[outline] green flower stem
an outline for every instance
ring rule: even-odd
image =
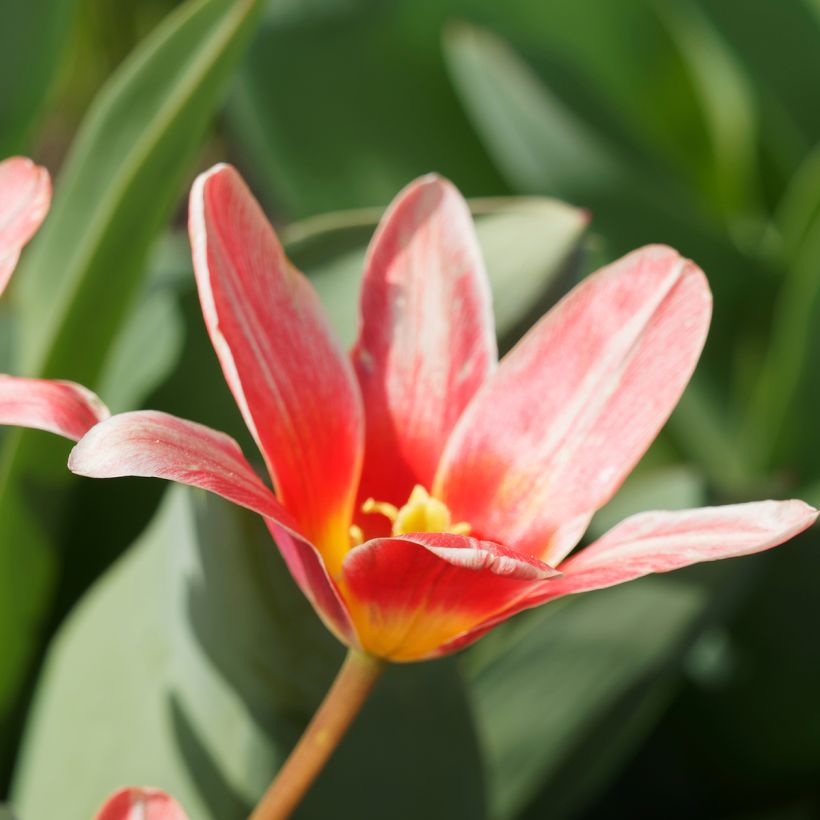
[[[250,820],[282,820],[290,816],[326,763],[360,710],[384,668],[385,662],[372,656],[351,649],[329,691],[294,749],[250,817]]]

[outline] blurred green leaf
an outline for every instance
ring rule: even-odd
[[[182,273],[186,286],[192,277],[187,240],[182,248],[172,240],[177,238],[170,235],[158,248],[136,304],[127,317],[109,350],[99,382],[99,390],[113,414],[139,408],[142,399],[161,384],[172,371],[181,353],[185,328],[178,302]],[[184,265],[178,264],[184,258]]]
[[[715,189],[713,195],[722,211],[733,219],[759,217],[755,212],[757,195],[757,115],[753,93],[749,80],[742,67],[709,20],[693,3],[674,0],[655,0],[650,5],[669,32],[687,69],[710,141],[713,161],[701,180],[701,184]],[[752,226],[735,223],[737,229],[746,230]]]
[[[743,498],[759,481],[759,471],[755,470],[754,457],[745,448],[736,428],[728,416],[725,406],[721,406],[721,394],[696,376],[687,387],[669,421],[667,432],[679,446],[682,452],[701,466],[712,482],[728,498]]]
[[[530,193],[550,192],[562,197],[575,196],[584,191],[614,184],[623,174],[612,148],[599,139],[552,94],[537,79],[499,38],[471,26],[460,24],[449,27],[445,41],[445,53],[452,76],[466,106],[495,157],[518,190]]]
[[[755,84],[761,108],[761,123],[762,134],[782,178],[788,178],[820,135],[820,116],[811,84],[806,82],[806,78],[820,75],[820,52],[817,45],[820,28],[816,0],[794,0],[758,4],[752,14],[746,0],[697,0],[697,4],[719,29],[746,67],[748,75]]]
[[[70,40],[66,35],[78,4],[76,0],[5,0],[0,6],[0,158],[28,151],[28,135],[45,100]]]
[[[643,736],[666,701],[673,679],[660,673],[682,654],[686,637],[702,614],[708,599],[707,590],[684,575],[646,578],[630,585],[567,598],[544,606],[497,629],[463,658],[486,764],[492,818],[513,818],[542,791],[550,818],[568,817],[593,798],[596,789],[626,764],[629,752]],[[638,469],[610,504],[596,515],[589,534],[594,538],[628,515],[652,509],[679,509],[703,504],[704,484],[698,475],[687,468]]]
[[[816,373],[816,363],[820,354],[820,209],[815,207],[814,216],[790,262],[788,273],[775,306],[770,343],[763,366],[760,371],[745,431],[744,444],[763,467],[773,467],[784,461],[799,468],[800,474],[792,478],[802,482],[811,481],[820,476],[817,454],[820,442],[817,420],[820,409],[820,386]],[[820,189],[815,189],[815,197],[820,205]]]
[[[555,286],[577,250],[587,223],[587,216],[583,211],[554,200],[533,197],[474,200],[470,202],[492,289],[497,335],[502,338],[539,315],[556,295]],[[342,341],[347,346],[354,342],[358,327],[359,287],[363,270],[366,245],[372,236],[381,215],[381,209],[368,209],[314,217],[289,227],[281,234],[289,255],[295,264],[311,277]]]
[[[278,204],[291,217],[302,217],[344,208],[384,205],[410,179],[434,169],[452,179],[468,195],[482,195],[504,189],[447,85],[437,35],[448,10],[439,3],[398,0],[386,4],[369,0],[313,2],[311,14],[294,15],[292,8],[273,6],[252,46],[229,105],[231,129],[247,163],[244,172],[263,186],[267,204]]]
[[[761,329],[774,293],[773,278],[762,263],[740,250],[695,208],[690,198],[669,179],[653,176],[649,167],[636,164],[577,115],[565,102],[552,93],[507,44],[488,32],[462,26],[450,30],[444,44],[453,77],[468,111],[497,163],[516,189],[559,194],[571,202],[591,208],[591,230],[603,236],[607,261],[647,243],[665,242],[704,267],[714,293],[715,314],[699,375],[709,391],[713,383],[726,400],[722,412],[728,430],[739,428],[739,416],[745,412],[750,388],[738,363],[742,358],[756,364]],[[692,440],[691,452],[706,452],[709,444]],[[559,149],[562,144],[579,146],[579,152]],[[691,438],[700,435],[697,425],[686,431]],[[599,174],[589,174],[589,168],[599,169]],[[735,377],[727,385],[727,373]]]
[[[659,674],[681,650],[685,637],[703,611],[705,592],[679,578],[651,578],[620,588],[609,589],[551,604],[514,622],[495,639],[492,660],[465,665],[479,736],[486,757],[491,818],[513,818],[543,789],[548,796],[550,818],[566,817],[594,796],[588,768],[606,760],[610,771],[597,773],[600,780],[628,762],[625,748],[610,756],[607,747],[633,719],[647,725],[647,715],[634,708],[621,710],[615,726],[594,744],[595,761],[580,760],[579,750],[636,687],[642,689],[641,699],[651,697],[653,684],[666,684]]]
[[[631,474],[612,500],[596,513],[591,523],[587,536],[591,538],[597,538],[626,518],[640,512],[652,510],[674,510],[702,506],[706,497],[706,488],[703,476],[689,466],[676,465],[648,470],[639,467]]]
[[[258,0],[196,0],[180,8],[134,54],[110,80],[89,112],[58,183],[52,211],[16,278],[20,283],[23,369],[26,374],[75,379],[90,386],[97,385],[108,350],[139,283],[150,241],[171,211],[198,145],[262,3]],[[68,477],[64,466],[67,447],[38,433],[15,431],[5,439],[0,472],[0,644],[4,649],[0,663],[0,724],[5,721],[38,642],[59,564],[55,549]],[[3,743],[10,743],[13,732],[2,731]]]
[[[136,545],[96,586],[60,632],[48,657],[14,790],[14,804],[24,816],[87,820],[104,795],[124,783],[149,783],[175,793],[192,817],[225,820],[244,818],[299,735],[341,662],[342,648],[331,638],[293,583],[261,520],[202,493],[173,487],[153,524]],[[392,819],[484,817],[480,762],[461,682],[451,661],[390,669],[297,816],[320,818],[335,816],[339,806],[354,806],[357,819],[382,818],[387,805]],[[80,777],[65,762],[68,757],[93,762]]]
[[[808,531],[784,546],[752,560],[759,563],[760,582],[748,607],[730,622],[722,664],[724,668],[716,680],[698,681],[684,691],[674,717],[687,726],[687,743],[696,766],[704,768],[724,790],[721,802],[741,801],[749,807],[768,805],[773,808],[800,795],[810,799],[817,815],[816,783],[820,757],[820,713],[815,706],[820,682],[820,647],[816,639],[817,609],[817,578],[820,571],[817,531]],[[731,816],[747,816],[746,812],[733,811]]]

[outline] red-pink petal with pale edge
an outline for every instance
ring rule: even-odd
[[[360,472],[363,443],[363,417],[361,399],[350,362],[337,343],[311,284],[287,261],[279,241],[256,200],[233,167],[220,165],[197,178],[190,197],[190,230],[196,276],[205,320],[226,378],[247,423],[263,453],[282,504],[294,515],[302,532],[319,547],[331,567],[338,567],[349,544],[348,533]]]
[[[252,469],[235,441],[225,434],[199,424],[156,411],[135,411],[116,415],[91,429],[74,448],[69,458],[69,469],[78,474],[95,478],[109,478],[127,476],[158,477],[207,490],[264,516],[297,583],[334,633],[347,643],[356,642],[343,604],[318,552],[300,530],[299,525]]]
[[[77,441],[93,426],[110,415],[109,411],[97,396],[80,385],[66,381],[44,380],[16,377],[0,374],[0,424],[44,430]]]
[[[453,642],[447,649],[453,651],[472,643],[494,626],[519,611],[537,606],[564,595],[585,592],[624,583],[652,573],[668,572],[697,563],[752,554],[780,545],[811,526],[818,516],[818,511],[798,499],[785,501],[766,501],[670,512],[662,511],[641,513],[626,519],[595,542],[560,564],[561,576],[544,583],[498,616]]]
[[[188,816],[177,802],[167,794],[157,789],[147,788],[131,788],[122,789],[111,796],[102,807],[96,816],[96,820],[188,820]]]
[[[49,208],[51,197],[51,183],[47,170],[22,157],[13,157],[0,162],[0,294],[4,290],[15,267],[21,251],[40,226]]]
[[[366,420],[366,445],[360,500],[370,496],[399,505],[404,503],[415,484],[430,487],[445,441],[469,401],[486,379],[497,358],[489,285],[472,219],[465,201],[451,183],[432,174],[414,181],[397,196],[383,218],[369,248],[362,287],[360,335],[352,354],[364,401]],[[358,522],[366,527],[378,519],[372,516]]]
[[[705,340],[711,313],[711,294],[701,270],[669,248],[654,245],[635,252],[587,278],[540,320],[502,362],[496,373],[464,413],[447,445],[433,491],[448,505],[455,519],[467,521],[476,535],[497,541],[556,565],[577,543],[591,514],[608,501],[649,446],[672,411],[692,373]]]
[[[441,533],[417,533],[370,541],[352,550],[344,560],[342,588],[361,643],[366,651],[394,661],[413,661],[439,654],[441,646],[505,609],[556,574],[552,567],[498,545],[464,536]]]

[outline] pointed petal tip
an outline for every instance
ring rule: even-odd
[[[91,427],[110,416],[108,408],[93,392],[78,384],[69,381],[26,378],[0,374],[0,424],[39,430],[56,434],[75,441],[79,440]]]
[[[209,168],[199,173],[196,178],[193,186],[202,185],[211,178],[220,174],[228,172],[238,173],[232,164],[225,162],[217,162]]]
[[[773,503],[777,504],[781,519],[785,519],[794,522],[795,526],[799,526],[796,532],[801,532],[814,524],[820,514],[820,511],[811,505],[799,499],[791,499]]]

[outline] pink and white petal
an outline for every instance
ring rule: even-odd
[[[372,540],[353,549],[344,560],[342,588],[362,646],[366,651],[393,661],[413,661],[436,655],[441,645],[490,618],[531,592],[557,573],[546,564],[496,544],[464,536],[442,533],[418,533]]]
[[[366,446],[360,498],[372,496],[401,506],[416,483],[429,488],[446,440],[462,412],[495,365],[497,356],[489,285],[470,212],[463,198],[451,183],[433,174],[415,180],[396,197],[384,216],[368,250],[361,296],[360,332],[352,356],[364,400],[366,419]]]
[[[16,264],[21,251],[40,226],[49,208],[51,197],[50,177],[46,169],[36,165],[29,159],[22,157],[13,157],[0,162],[0,294],[4,290]]]
[[[92,427],[110,415],[108,409],[96,395],[80,385],[73,382],[24,378],[0,374],[0,424],[43,430],[77,441]]]
[[[262,452],[283,505],[293,514],[302,532],[319,547],[332,569],[338,567],[349,544],[348,532],[360,474],[363,443],[363,415],[360,395],[350,362],[337,343],[311,284],[291,265],[265,215],[235,169],[220,164],[196,179],[190,198],[190,230],[195,271],[206,324],[226,378],[245,419]]]
[[[434,485],[434,494],[448,504],[456,520],[468,521],[477,535],[501,542],[554,565],[563,558],[583,534],[583,522],[612,496],[663,426],[688,382],[704,344],[711,313],[711,295],[702,271],[668,247],[652,246],[636,251],[587,278],[541,319],[501,363],[500,368],[463,415],[449,440]]]
[[[518,612],[537,606],[559,597],[617,585],[654,573],[668,572],[697,563],[741,556],[760,552],[782,544],[812,525],[818,517],[818,511],[799,500],[757,502],[670,512],[663,511],[642,513],[626,519],[594,543],[560,564],[560,577],[548,580],[503,612],[476,628],[466,632],[444,647],[443,653],[456,651],[472,643],[495,626]]]
[[[652,573],[667,572],[697,563],[746,555],[763,551],[783,543],[814,524],[819,511],[799,500],[754,502],[671,512],[662,511],[641,513],[624,520],[595,542],[560,564],[563,577],[549,591],[550,597],[612,586]]]
[[[263,516],[272,532],[294,579],[334,633],[347,643],[356,642],[344,605],[319,553],[300,529],[299,524],[261,480],[245,458],[238,444],[231,437],[200,424],[155,411],[135,411],[116,415],[92,428],[75,447],[69,457],[69,469],[80,475],[95,478],[108,478],[128,476],[158,477],[207,490]]]
[[[121,789],[110,797],[96,815],[96,820],[188,820],[188,816],[179,804],[171,797],[159,789],[130,787]]]

